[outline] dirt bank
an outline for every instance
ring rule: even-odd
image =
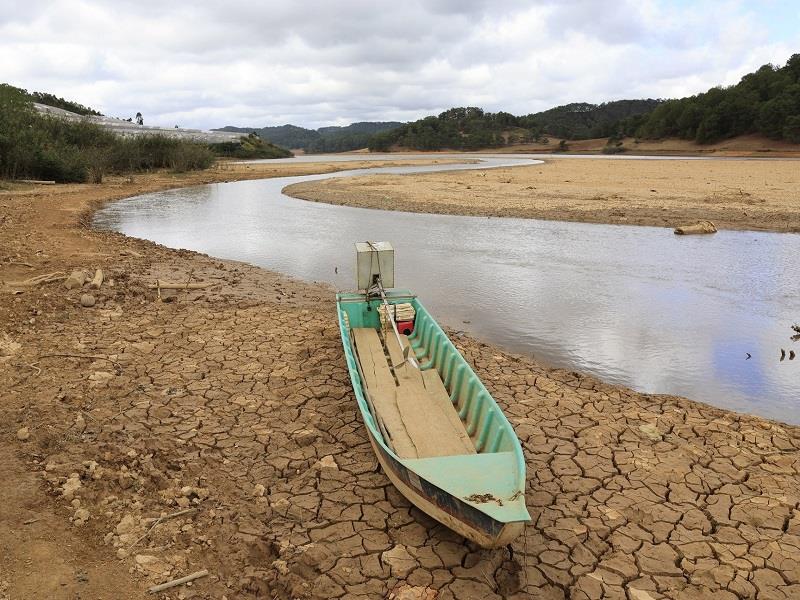
[[[365,207],[421,212],[530,218],[601,223],[647,225],[672,227],[710,218],[719,228],[800,232],[800,163],[790,160],[652,160],[549,159],[546,164],[471,172],[466,171],[407,175],[375,175],[353,179],[340,178],[296,184],[285,188],[287,194],[304,199]]]
[[[800,145],[781,140],[773,140],[757,134],[748,134],[709,144],[698,144],[692,141],[673,138],[655,140],[628,138],[622,140],[622,147],[626,152],[634,154],[737,157],[800,157]],[[569,153],[588,153],[601,154],[609,142],[607,137],[583,140],[566,140]],[[550,138],[547,144],[523,144],[507,146],[497,150],[501,152],[556,152],[561,140],[557,138]]]
[[[800,428],[735,414],[677,398],[640,394],[562,370],[553,370],[460,335],[453,338],[507,412],[524,446],[528,468],[528,505],[534,520],[511,550],[478,551],[409,506],[377,468],[353,399],[336,328],[331,289],[300,283],[264,270],[81,227],[80,215],[105,199],[203,181],[252,175],[226,172],[184,176],[161,175],[94,186],[56,186],[0,195],[0,388],[0,472],[4,479],[0,525],[0,598],[144,598],[146,585],[207,568],[211,575],[162,596],[173,598],[379,598],[406,585],[415,589],[403,598],[706,598],[800,598]],[[33,287],[7,283],[51,272],[103,268],[106,280],[99,289],[66,289],[60,281]],[[147,285],[157,279],[210,283],[214,287],[158,297]],[[81,307],[82,294],[94,295],[94,307]]]

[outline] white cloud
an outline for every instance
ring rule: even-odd
[[[800,33],[792,39],[773,39],[766,20],[749,6],[736,1],[666,4],[651,0],[495,0],[324,1],[256,3],[248,0],[176,2],[121,0],[113,3],[96,0],[31,0],[22,5],[13,0],[0,0],[0,80],[73,99],[114,116],[129,116],[140,110],[152,124],[212,127],[228,124],[259,126],[291,122],[312,127],[358,120],[408,120],[467,103],[522,114],[573,101],[601,101],[619,98],[676,96],[699,92],[715,84],[729,84],[765,62],[784,62],[800,43]]]

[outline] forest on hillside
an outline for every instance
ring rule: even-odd
[[[500,147],[519,143],[546,142],[549,136],[569,140],[633,137],[656,139],[675,137],[692,140],[702,144],[750,133],[760,133],[772,139],[800,143],[800,54],[794,54],[784,66],[764,65],[755,72],[745,75],[737,85],[726,87],[714,87],[703,93],[684,98],[668,100],[620,100],[600,104],[574,103],[523,116],[515,116],[505,112],[491,113],[475,107],[454,108],[373,136],[368,144],[372,151],[386,151],[395,146],[419,150],[471,150]]]
[[[783,67],[768,64],[743,77],[738,84],[726,88],[714,87],[704,93],[689,97],[666,101],[652,112],[636,131],[636,135],[647,138],[676,137],[693,140],[702,144],[749,133],[759,133],[773,139],[800,143],[800,54],[794,54]]]
[[[476,107],[451,108],[437,116],[431,116],[405,125],[399,128],[373,136],[369,144],[370,151],[385,151],[395,145],[421,150],[451,149],[456,150],[472,150],[535,142],[546,142],[548,135],[569,139],[586,139],[596,137],[607,137],[615,133],[622,124],[629,127],[657,106],[660,101],[649,99],[645,100],[622,100],[600,104],[576,103],[554,108],[540,113],[518,116],[505,112],[492,113]]]

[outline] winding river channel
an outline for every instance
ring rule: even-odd
[[[441,323],[515,351],[534,355],[543,362],[592,374],[607,382],[626,385],[644,392],[676,394],[722,407],[800,424],[800,359],[779,361],[781,348],[792,348],[790,325],[800,319],[800,234],[722,231],[715,235],[679,237],[666,228],[407,213],[337,206],[292,199],[280,193],[283,187],[297,182],[376,173],[404,173],[531,164],[532,155],[485,155],[479,165],[444,164],[421,167],[395,167],[207,185],[144,195],[112,203],[95,215],[95,225],[176,248],[186,248],[222,258],[244,261],[309,281],[327,282],[342,290],[353,287],[354,241],[390,240],[396,249],[396,285],[414,290]],[[339,155],[286,160],[318,161],[386,158]]]

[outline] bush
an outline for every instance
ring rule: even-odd
[[[617,154],[626,152],[627,148],[620,144],[608,144],[602,148],[601,152],[604,154]]]
[[[87,180],[88,171],[86,158],[80,150],[73,146],[55,146],[36,149],[27,165],[27,172],[23,175],[35,179],[52,180],[60,182],[83,182]]]
[[[0,178],[25,178],[51,180],[62,182],[101,182],[106,173],[122,173],[162,168],[169,168],[179,172],[204,169],[214,164],[215,155],[205,144],[157,135],[132,138],[122,138],[89,121],[73,121],[37,114],[23,90],[6,85],[0,85]]]
[[[176,172],[184,172],[194,170],[202,170],[211,166],[215,160],[215,155],[207,146],[199,144],[192,144],[181,142],[168,153],[168,160],[170,168]]]
[[[225,142],[212,144],[209,146],[212,151],[219,156],[243,159],[267,159],[292,157],[294,155],[290,151],[265,141],[255,133],[252,133],[247,136],[243,136],[240,142]]]

